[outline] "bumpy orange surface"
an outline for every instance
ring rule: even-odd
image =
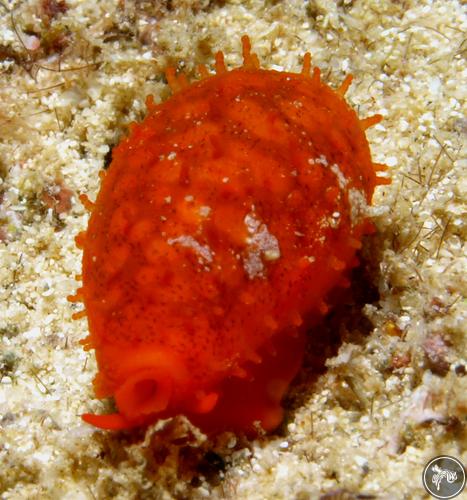
[[[170,68],[166,74],[175,95],[157,106],[148,98],[148,114],[113,151],[113,159],[94,205],[82,198],[92,211],[87,231],[76,240],[83,249],[83,286],[71,300],[83,300],[91,333],[84,345],[95,349],[99,370],[94,383],[97,398],[114,397],[119,413],[108,415],[83,415],[86,421],[102,428],[119,429],[148,424],[162,418],[183,414],[209,434],[229,429],[253,433],[258,423],[266,430],[273,430],[282,420],[281,400],[302,362],[306,328],[320,319],[328,310],[327,299],[333,288],[347,285],[346,273],[354,264],[362,235],[372,230],[366,214],[376,184],[385,182],[376,176],[364,130],[381,118],[377,116],[361,121],[343,99],[350,77],[335,92],[321,81],[317,68],[310,75],[310,58],[307,53],[301,75],[260,69],[256,55],[251,53],[247,36],[243,38],[244,65],[227,72],[221,53],[217,54],[215,76],[200,68],[202,79],[190,84]]]

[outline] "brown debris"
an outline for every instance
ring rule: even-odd
[[[465,365],[461,364],[459,364],[455,366],[454,370],[457,376],[461,377],[465,376],[466,372],[466,368]]]
[[[439,332],[428,336],[423,343],[423,349],[427,366],[434,374],[441,376],[445,376],[449,370],[450,364],[447,359],[449,352],[448,343],[444,337]]]
[[[41,45],[44,55],[59,54],[61,53],[70,45],[71,39],[70,33],[68,31],[64,26],[55,25],[47,29],[42,32],[41,37]]]
[[[47,187],[41,194],[41,198],[47,207],[53,209],[57,215],[68,212],[71,208],[72,204],[71,199],[73,195],[73,192],[67,188],[59,181],[55,185]]]
[[[44,22],[48,23],[60,14],[64,13],[69,9],[65,1],[66,0],[42,0],[40,3],[40,10],[41,16]]]
[[[405,368],[410,365],[411,357],[411,353],[407,351],[408,352],[399,352],[394,354],[391,360],[391,367],[396,370],[398,369]]]
[[[394,322],[390,320],[385,325],[385,330],[388,335],[401,337],[403,332],[402,331]]]

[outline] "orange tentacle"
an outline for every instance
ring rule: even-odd
[[[215,55],[215,70],[217,75],[222,74],[226,72],[227,70],[225,64],[223,51],[218,51]]]
[[[379,163],[373,163],[374,170],[377,172],[381,171],[385,171],[389,169],[388,165]]]
[[[362,119],[360,121],[361,126],[363,130],[366,130],[382,121],[383,117],[383,116],[379,114],[375,114],[375,115]]]
[[[341,95],[342,96],[344,96],[351,84],[353,79],[353,75],[350,74],[346,76],[346,77],[340,86],[337,90],[337,93]]]
[[[251,52],[251,43],[249,37],[245,35],[241,37],[242,44],[243,66],[246,69],[256,69],[260,67],[258,56]]]
[[[169,86],[173,92],[177,92],[180,90],[179,83],[178,79],[176,75],[176,69],[173,67],[167,67],[165,71],[165,73]]]
[[[313,83],[317,84],[320,83],[321,77],[321,72],[320,68],[316,67],[314,67],[313,70],[312,79]]]
[[[72,315],[72,319],[74,320],[78,320],[83,318],[87,316],[86,310],[82,310],[82,311],[77,312]]]
[[[311,74],[311,55],[309,52],[305,52],[303,60],[303,64],[301,74],[309,77]]]
[[[95,205],[88,197],[86,194],[80,194],[79,197],[79,199],[87,211],[91,212],[93,209]]]

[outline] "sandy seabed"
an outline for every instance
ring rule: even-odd
[[[420,481],[424,464],[438,454],[454,455],[467,464],[466,439],[466,290],[467,260],[465,251],[467,179],[465,174],[467,18],[461,0],[217,1],[32,0],[0,2],[0,494],[2,499],[169,499],[173,498],[284,499],[428,498]],[[73,237],[86,226],[88,215],[77,198],[83,192],[94,198],[99,186],[98,172],[108,164],[111,149],[125,133],[128,122],[144,117],[146,95],[162,100],[170,94],[162,70],[173,63],[193,78],[197,64],[212,64],[215,51],[223,50],[230,68],[241,64],[240,35],[248,33],[264,68],[298,71],[305,51],[310,51],[325,80],[336,87],[350,71],[355,77],[347,96],[362,118],[380,112],[385,120],[368,132],[374,160],[388,165],[393,184],[377,188],[374,200],[378,233],[366,240],[350,296],[329,316],[317,338],[339,337],[339,341],[318,346],[328,359],[317,369],[316,346],[310,346],[303,369],[286,402],[286,419],[280,431],[252,442],[227,433],[210,442],[182,419],[161,423],[145,431],[115,434],[94,430],[78,417],[84,411],[107,412],[109,404],[94,400],[91,382],[96,370],[93,353],[83,351],[79,342],[87,333],[86,320],[71,321],[75,307],[65,299],[76,290],[75,274],[80,273],[81,256]]]

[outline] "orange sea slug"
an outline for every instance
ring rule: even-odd
[[[83,285],[70,300],[84,302],[85,310],[74,317],[87,316],[90,334],[83,342],[86,349],[95,348],[99,370],[94,383],[97,398],[113,397],[119,412],[111,415],[83,415],[85,421],[104,429],[121,429],[153,423],[159,419],[182,414],[209,434],[228,429],[252,434],[258,422],[267,432],[277,427],[283,418],[282,398],[301,365],[307,328],[327,314],[329,293],[338,286],[346,286],[348,270],[356,264],[356,251],[360,248],[362,235],[371,231],[367,208],[376,185],[388,182],[374,173],[383,168],[372,163],[364,130],[382,118],[378,115],[360,121],[343,97],[351,81],[350,75],[336,92],[321,81],[318,68],[311,69],[310,55],[306,53],[301,74],[260,69],[257,56],[250,52],[249,38],[242,37],[244,64],[228,72],[221,51],[216,56],[216,74],[211,76],[203,65],[200,69],[201,79],[190,84],[170,67],[166,74],[174,95],[158,106],[148,97],[148,114],[113,151],[113,159],[95,203],[80,197],[91,212],[88,229],[76,238],[83,251]]]

